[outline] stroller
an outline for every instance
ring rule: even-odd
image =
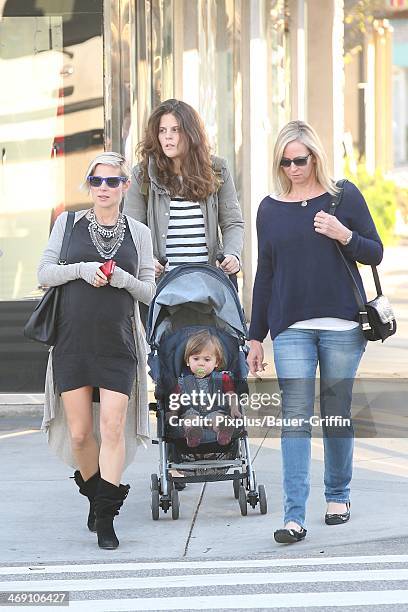
[[[152,442],[158,445],[160,454],[159,474],[151,474],[151,508],[153,520],[159,520],[160,508],[166,513],[171,509],[171,515],[174,520],[179,518],[179,497],[176,483],[232,481],[234,495],[238,502],[242,516],[247,515],[249,505],[254,509],[259,503],[260,513],[267,514],[267,500],[264,485],[257,485],[252,465],[247,432],[243,426],[235,428],[230,442],[223,447],[218,444],[215,432],[206,429],[198,447],[190,448],[186,443],[184,429],[169,424],[169,397],[183,371],[185,345],[192,334],[205,329],[217,336],[223,346],[227,370],[232,374],[238,399],[244,393],[248,393],[246,356],[247,348],[245,344],[247,335],[246,323],[236,290],[223,271],[207,264],[183,264],[169,272],[158,284],[156,294],[150,306],[146,330],[147,339],[151,349],[148,360],[151,375],[155,383],[155,402],[148,407],[157,413],[157,439]],[[176,470],[180,475],[171,475],[170,470]],[[243,415],[242,401],[238,407]]]

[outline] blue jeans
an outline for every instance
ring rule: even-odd
[[[308,420],[314,413],[316,368],[319,363],[320,377],[320,405],[323,435],[325,468],[324,477],[326,501],[348,502],[352,475],[354,435],[351,419],[352,388],[357,369],[366,345],[360,326],[350,330],[340,331],[289,328],[277,336],[273,342],[275,366],[282,395],[282,415],[284,420],[281,440],[283,471],[284,509],[284,522],[293,521],[304,527],[306,504],[310,489],[311,439],[311,425]],[[342,417],[345,423],[339,426],[335,417]]]

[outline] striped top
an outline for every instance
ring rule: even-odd
[[[168,269],[170,270],[184,263],[208,263],[208,250],[206,242],[204,219],[202,211],[199,203],[189,201],[179,197],[172,197],[170,204],[170,213],[166,244],[166,256],[168,259]]]

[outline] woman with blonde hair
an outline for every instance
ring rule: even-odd
[[[130,462],[137,443],[148,437],[147,388],[145,369],[145,346],[139,318],[138,302],[150,303],[155,291],[154,270],[150,232],[145,226],[120,212],[121,201],[129,185],[129,169],[123,156],[111,151],[97,156],[89,165],[85,177],[93,202],[91,209],[76,212],[65,264],[58,265],[68,214],[63,212],[57,219],[39,265],[38,278],[41,285],[62,287],[59,305],[56,343],[51,349],[47,372],[43,428],[48,431],[50,444],[67,463],[78,468],[74,477],[81,493],[89,499],[88,529],[97,532],[99,547],[114,550],[119,544],[112,523],[128,493],[129,486],[120,484],[124,465]]]
[[[356,262],[377,266],[381,261],[384,250],[364,198],[356,186],[349,182],[345,183],[342,201],[334,217],[328,212],[338,190],[330,175],[324,150],[316,133],[310,125],[301,121],[290,121],[279,133],[274,149],[273,174],[275,193],[263,199],[259,207],[257,217],[258,249],[258,264],[254,287],[248,362],[253,374],[264,370],[262,342],[269,331],[273,341],[274,360],[282,396],[282,413],[284,420],[281,438],[284,498],[284,527],[274,532],[276,542],[290,543],[302,540],[306,535],[305,522],[306,504],[310,489],[311,439],[310,419],[314,411],[316,368],[320,370],[320,399],[325,465],[324,478],[327,507],[324,519],[327,525],[345,524],[350,518],[350,486],[353,456],[353,429],[351,419],[351,401],[353,381],[366,344],[358,320],[358,308],[347,269],[338,252],[337,242],[348,261],[364,299],[365,294]]]

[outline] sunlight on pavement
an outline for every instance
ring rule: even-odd
[[[0,434],[0,439],[4,439],[9,438],[26,435],[34,433],[37,433],[41,431],[40,429],[36,429],[34,430],[28,430],[17,432],[5,434]]]
[[[401,439],[400,450],[393,448],[398,441],[391,438],[379,438],[378,440],[361,438],[355,440],[354,459],[354,467],[384,474],[408,478],[408,451],[407,446]],[[257,450],[260,445],[267,449],[280,451],[280,438],[267,438],[264,440],[259,440],[251,439],[250,444]],[[324,457],[323,444],[323,439],[312,439],[312,456],[313,460],[323,462]]]

